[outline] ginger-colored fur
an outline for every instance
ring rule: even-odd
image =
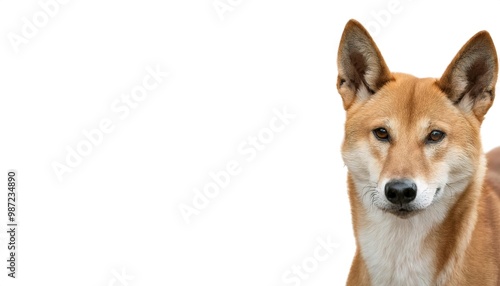
[[[458,53],[440,78],[417,78],[407,74],[390,72],[380,52],[366,30],[354,19],[347,23],[339,46],[338,61],[339,75],[337,85],[346,113],[345,136],[342,148],[343,159],[348,169],[348,189],[357,248],[346,285],[500,285],[500,147],[493,150],[485,156],[481,147],[480,127],[486,113],[493,103],[498,69],[498,60],[493,42],[487,31],[480,32],[470,39]],[[410,179],[414,184],[417,196],[406,206],[390,203],[387,197],[387,185],[392,179]],[[375,131],[383,128],[382,138]]]

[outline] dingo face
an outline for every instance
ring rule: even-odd
[[[350,195],[360,202],[364,210],[394,214],[400,218],[407,218],[430,209],[437,203],[449,207],[470,182],[477,166],[483,164],[479,129],[482,121],[494,98],[494,88],[498,71],[497,57],[492,40],[487,32],[479,32],[462,48],[440,79],[425,78],[421,79],[406,74],[390,73],[377,47],[367,32],[358,22],[351,20],[346,26],[340,45],[338,57],[339,76],[337,86],[346,110],[345,137],[342,148],[342,154],[353,184]]]
[[[408,75],[396,74],[393,79],[378,91],[371,100],[351,106],[347,114],[345,139],[342,150],[344,160],[347,165],[366,208],[370,210],[370,205],[402,217],[406,217],[426,208],[443,197],[445,188],[448,197],[453,196],[455,191],[462,190],[472,174],[472,170],[479,158],[480,152],[475,148],[479,143],[479,121],[472,116],[465,116],[440,90],[433,79],[417,79]]]

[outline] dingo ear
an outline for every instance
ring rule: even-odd
[[[486,113],[493,103],[495,93],[495,87],[498,71],[498,60],[494,44],[488,32],[482,31],[472,37],[461,49],[449,65],[441,78],[438,82],[438,85],[459,108],[466,112],[473,112],[478,119],[482,121]]]
[[[350,20],[346,25],[340,42],[337,61],[338,67],[338,72],[337,87],[343,101],[344,108],[347,110],[356,99],[365,100],[371,95],[378,91],[383,85],[393,78],[381,54],[373,40],[365,28],[360,23],[355,20]]]

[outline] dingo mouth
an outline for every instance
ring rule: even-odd
[[[403,209],[404,208],[397,210],[388,210],[388,212],[395,215],[400,218],[407,219],[405,218],[409,218],[417,214],[418,212],[417,210],[413,210]]]
[[[400,218],[404,219],[412,217],[424,210],[425,209],[416,209],[409,206],[400,206],[398,207],[382,209],[383,211],[394,215]]]

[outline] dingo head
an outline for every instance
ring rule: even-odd
[[[380,52],[365,28],[355,20],[347,22],[338,51],[338,76],[337,85],[346,113],[345,136],[342,148],[343,159],[348,168],[351,187],[351,197],[356,196],[366,210],[389,212],[403,218],[411,216],[441,200],[450,200],[464,190],[474,176],[481,176],[477,171],[484,165],[479,130],[483,118],[493,102],[498,69],[498,60],[492,39],[486,31],[479,32],[468,41],[457,54],[440,79],[414,77],[410,75],[390,72]]]

